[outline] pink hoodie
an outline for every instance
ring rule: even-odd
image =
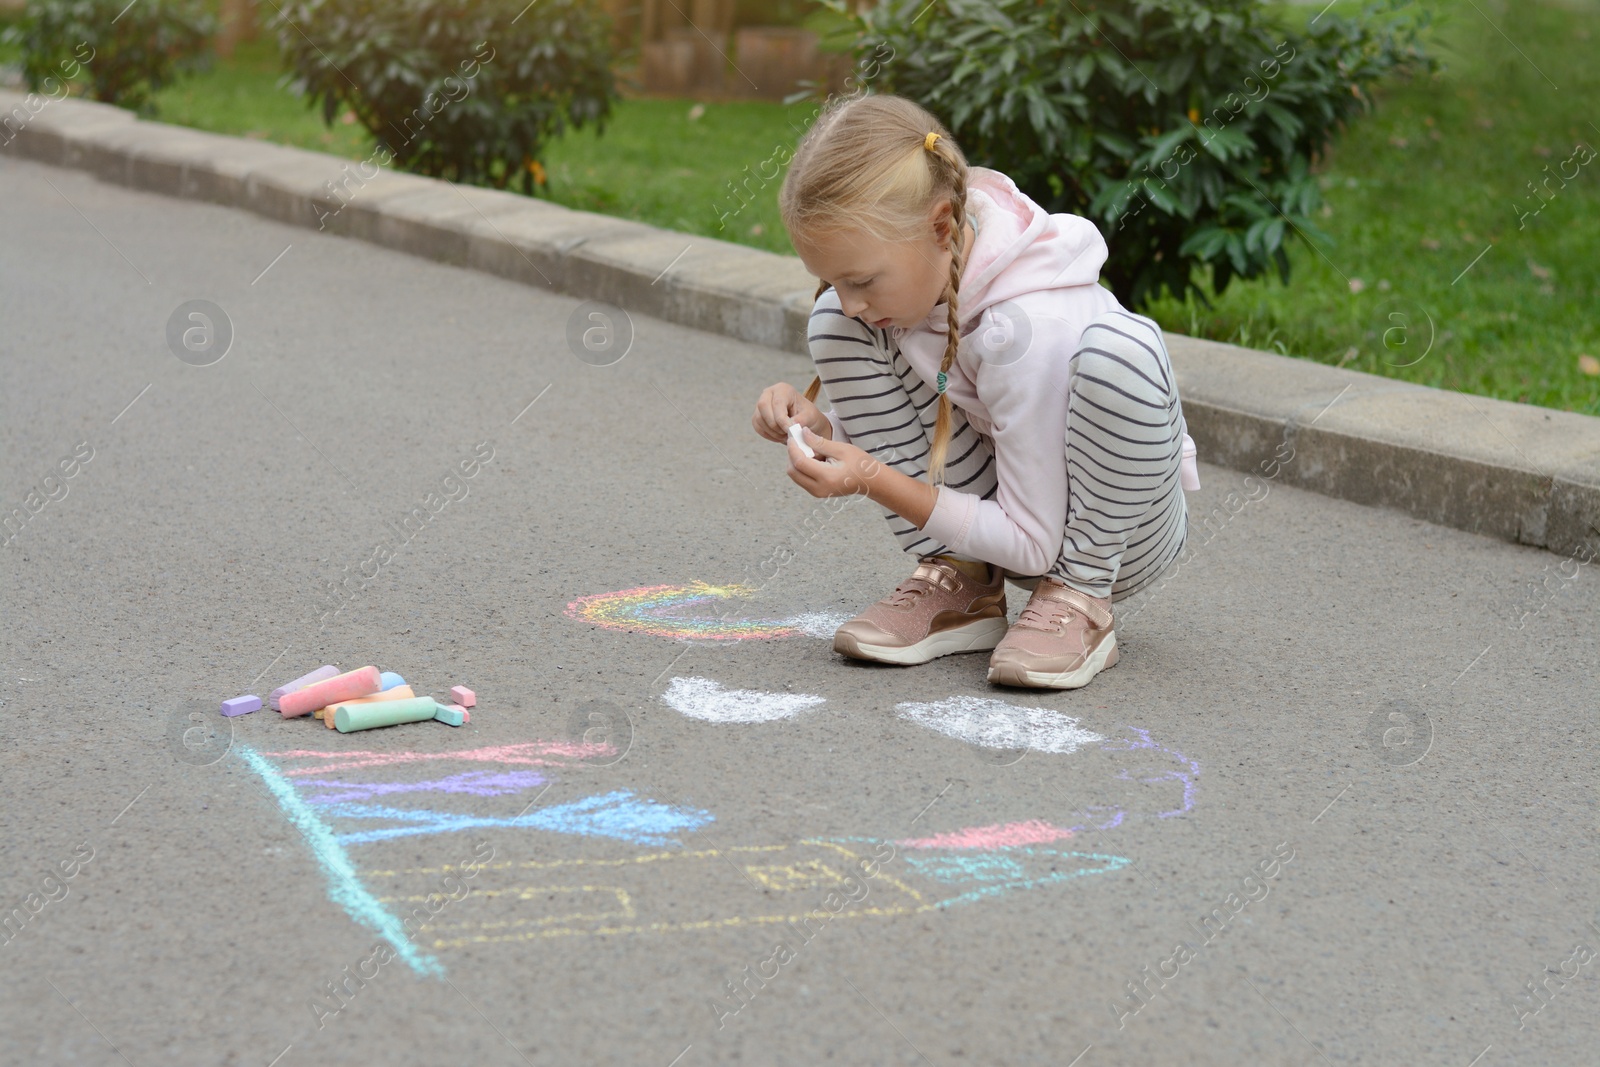
[[[971,166],[966,205],[975,230],[974,248],[964,267],[958,298],[963,341],[947,377],[947,394],[995,451],[998,487],[992,500],[942,486],[924,532],[956,552],[985,560],[1020,575],[1043,575],[1059,556],[1067,517],[1069,477],[1065,452],[1069,360],[1090,320],[1103,312],[1122,309],[1114,295],[1098,283],[1099,269],[1107,257],[1107,245],[1093,222],[1069,213],[1048,214],[999,170]],[[915,372],[932,388],[944,355],[947,332],[947,304],[941,301],[917,328],[890,327],[890,333]],[[1020,310],[1031,336],[1020,359],[986,359],[968,342],[977,329],[1008,331],[1012,317],[997,318],[990,309],[1009,300],[1013,312]],[[1194,441],[1184,432],[1181,483],[1184,490],[1199,489]],[[829,412],[835,439],[849,441],[839,419]]]

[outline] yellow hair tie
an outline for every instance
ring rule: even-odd
[[[925,150],[932,151],[935,143],[941,136],[936,132],[930,132],[925,136],[924,146]]]

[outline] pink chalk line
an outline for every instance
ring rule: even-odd
[[[916,849],[940,849],[963,850],[989,849],[1049,843],[1073,836],[1071,830],[1053,825],[1040,819],[1021,822],[967,828],[923,838],[901,840],[896,843],[904,847]]]
[[[588,759],[616,755],[616,748],[609,744],[534,741],[526,743],[438,753],[384,752],[365,750],[331,752],[312,750],[297,750],[261,753],[282,759],[309,759],[326,761],[282,773],[293,776],[372,768],[429,761],[453,760],[511,765],[560,766]]]

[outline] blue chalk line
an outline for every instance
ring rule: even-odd
[[[620,790],[530,812],[513,818],[494,817],[414,808],[396,808],[370,803],[338,802],[323,806],[328,815],[351,819],[381,819],[412,824],[338,834],[333,840],[340,845],[362,844],[401,837],[487,828],[524,828],[579,835],[607,837],[645,846],[659,847],[681,844],[674,835],[699,829],[715,819],[709,811],[684,808],[636,797],[631,791]]]
[[[332,830],[299,795],[294,786],[270,763],[246,745],[238,744],[233,749],[263,779],[278,801],[285,816],[302,834],[307,846],[327,877],[329,897],[341,906],[353,920],[374,930],[392,945],[398,955],[419,975],[444,977],[444,968],[434,957],[420,952],[405,933],[401,920],[389,912],[364,885],[341,843]]]

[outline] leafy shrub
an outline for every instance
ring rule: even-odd
[[[505,188],[520,174],[524,193],[544,174],[540,158],[548,140],[592,120],[601,134],[619,96],[611,70],[609,17],[589,0],[327,0],[291,0],[273,21],[294,87],[320,106],[326,123],[348,107],[399,167],[426,175]]]
[[[85,93],[95,99],[151,115],[156,112],[151,94],[186,72],[209,66],[208,42],[215,29],[215,19],[193,0],[142,0],[129,6],[126,0],[30,0],[21,19],[6,30],[7,39],[22,46],[24,78],[31,92],[45,91],[49,96],[68,95],[67,83],[86,75]],[[60,93],[50,87],[53,82],[63,87]]]
[[[1311,220],[1322,199],[1311,170],[1343,124],[1372,105],[1372,85],[1393,72],[1438,69],[1421,45],[1430,17],[1420,5],[1378,0],[1353,21],[1325,11],[1300,32],[1282,30],[1256,0],[978,0],[887,0],[858,16],[842,0],[822,0],[855,22],[862,54],[887,43],[895,59],[883,67],[876,88],[912,98],[942,118],[972,163],[1001,170],[1048,211],[1077,213],[1098,222],[1111,250],[1103,274],[1132,307],[1167,290],[1178,296],[1194,290],[1194,268],[1209,263],[1216,293],[1235,277],[1254,278],[1275,265],[1285,283],[1290,272],[1285,237],[1331,241]]]

